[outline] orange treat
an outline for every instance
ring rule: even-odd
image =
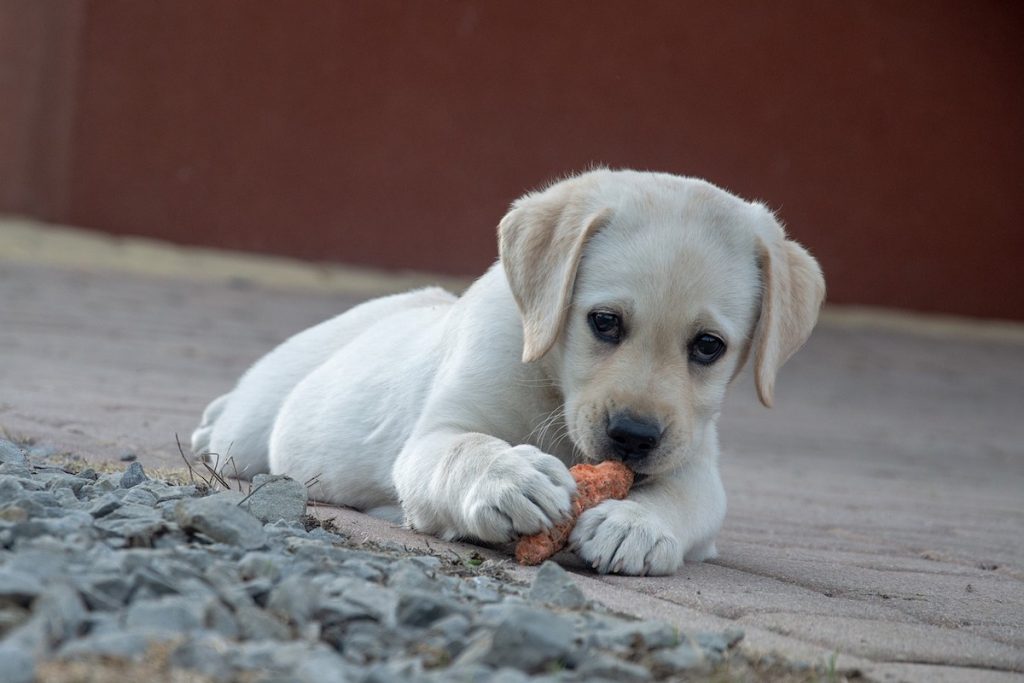
[[[547,530],[531,536],[522,537],[516,546],[515,553],[516,559],[523,565],[537,565],[552,556],[565,546],[579,516],[585,511],[608,499],[622,499],[626,497],[634,479],[634,473],[619,461],[606,461],[597,465],[579,464],[571,467],[569,471],[577,483],[577,493],[572,504],[572,515],[570,519]]]

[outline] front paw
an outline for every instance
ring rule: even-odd
[[[569,518],[571,507],[571,498],[576,489],[576,483],[562,462],[532,446],[521,445],[510,449],[494,459],[467,493],[464,506],[464,516],[466,528],[470,535],[482,541],[500,543],[507,542],[521,536],[535,534]]]
[[[668,575],[674,573],[683,562],[681,544],[674,534],[637,502],[626,500],[608,500],[582,514],[570,537],[570,547],[599,573],[618,573],[632,575]]]

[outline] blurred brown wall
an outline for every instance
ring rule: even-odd
[[[0,208],[119,233],[143,234],[178,241],[349,262],[465,273],[479,272],[495,257],[494,228],[512,198],[547,179],[596,163],[696,174],[779,210],[791,233],[821,258],[832,301],[1024,319],[1024,76],[1024,4],[1013,2],[562,2],[236,1],[1,0],[0,19]]]

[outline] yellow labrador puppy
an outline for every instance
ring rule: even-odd
[[[459,298],[435,287],[370,301],[291,338],[255,364],[232,391],[210,403],[191,441],[194,453],[229,453],[246,476],[265,471],[320,481],[316,494],[329,502],[403,519],[409,527],[445,538],[503,542],[550,527],[568,514],[575,485],[566,468],[577,461],[622,460],[640,476],[626,501],[608,501],[583,514],[572,535],[570,547],[599,572],[671,574],[686,560],[698,561],[715,556],[715,537],[725,517],[725,495],[719,474],[716,424],[726,389],[752,352],[759,398],[770,406],[776,371],[811,333],[824,295],[824,282],[816,260],[786,236],[771,212],[700,180],[664,174],[598,170],[564,180],[517,200],[499,227],[500,260]]]

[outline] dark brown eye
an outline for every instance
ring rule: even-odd
[[[601,340],[610,343],[617,343],[621,340],[622,334],[622,324],[621,319],[618,315],[604,311],[593,311],[587,316],[592,330],[596,337]]]
[[[697,336],[692,342],[690,346],[690,359],[697,363],[704,365],[710,365],[719,359],[727,348],[724,341],[713,335],[704,333]]]

